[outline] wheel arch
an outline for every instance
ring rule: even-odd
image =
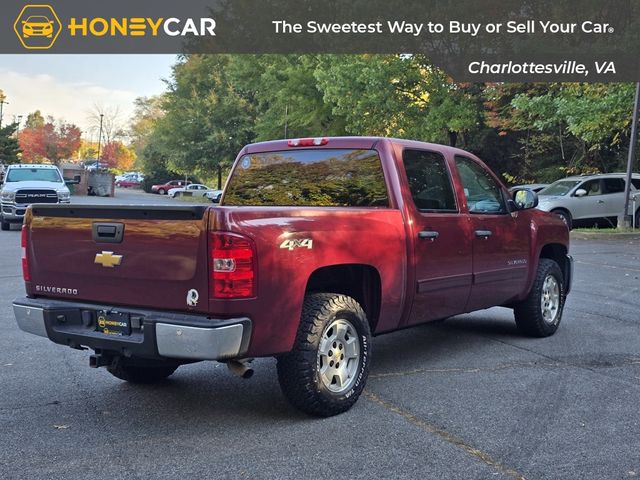
[[[568,251],[565,245],[558,243],[548,243],[543,246],[540,252],[539,258],[545,258],[553,260],[559,265],[564,277],[565,283],[568,281],[571,273],[569,260],[567,256]]]
[[[380,272],[374,267],[367,264],[337,264],[318,268],[312,272],[307,282],[305,295],[312,292],[323,292],[338,293],[350,296],[358,302],[366,313],[372,334],[374,332],[380,316],[382,293]]]

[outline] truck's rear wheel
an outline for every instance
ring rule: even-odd
[[[537,337],[545,337],[554,334],[560,323],[563,311],[565,296],[564,280],[562,272],[558,264],[551,259],[540,258],[538,267],[532,288],[525,300],[515,305],[514,310],[516,323],[520,331],[527,335]]]
[[[110,365],[105,368],[114,376],[122,380],[132,383],[147,384],[159,382],[167,378],[175,372],[179,365],[166,364],[152,365],[141,365],[132,363],[118,356]]]
[[[293,350],[289,353],[278,358],[277,368],[279,381],[284,394],[292,405],[308,414],[326,417],[341,413],[349,409],[357,400],[364,388],[369,370],[370,340],[371,336],[368,322],[365,314],[358,302],[346,295],[327,293],[317,293],[305,296],[301,320]]]

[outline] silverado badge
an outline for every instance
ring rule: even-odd
[[[107,268],[112,268],[121,264],[123,256],[121,255],[114,255],[114,252],[110,251],[102,251],[101,253],[97,253],[95,257],[94,263],[99,264]]]

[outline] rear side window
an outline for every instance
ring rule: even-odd
[[[406,149],[403,153],[403,161],[410,189],[415,206],[421,211],[430,211],[457,212],[452,186],[446,166],[444,157],[439,153],[427,151]]]
[[[631,182],[632,184],[635,188],[640,190],[640,179],[632,179]]]
[[[620,193],[624,192],[625,188],[625,181],[621,178],[604,178],[604,184],[605,192],[603,192],[607,194],[616,193]]]
[[[241,158],[233,171],[225,192],[224,205],[233,206],[323,206],[388,207],[389,201],[380,159],[376,150],[352,149],[305,149],[249,154]]]

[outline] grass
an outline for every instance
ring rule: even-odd
[[[606,235],[615,234],[627,234],[631,233],[640,234],[640,229],[636,228],[636,230],[629,229],[607,228],[590,228],[576,228],[571,231],[576,233],[597,234],[608,234]]]
[[[195,196],[197,197],[189,196],[178,196],[174,199],[183,202],[197,203],[199,204],[206,203],[204,204],[212,203],[208,198],[201,196]]]

